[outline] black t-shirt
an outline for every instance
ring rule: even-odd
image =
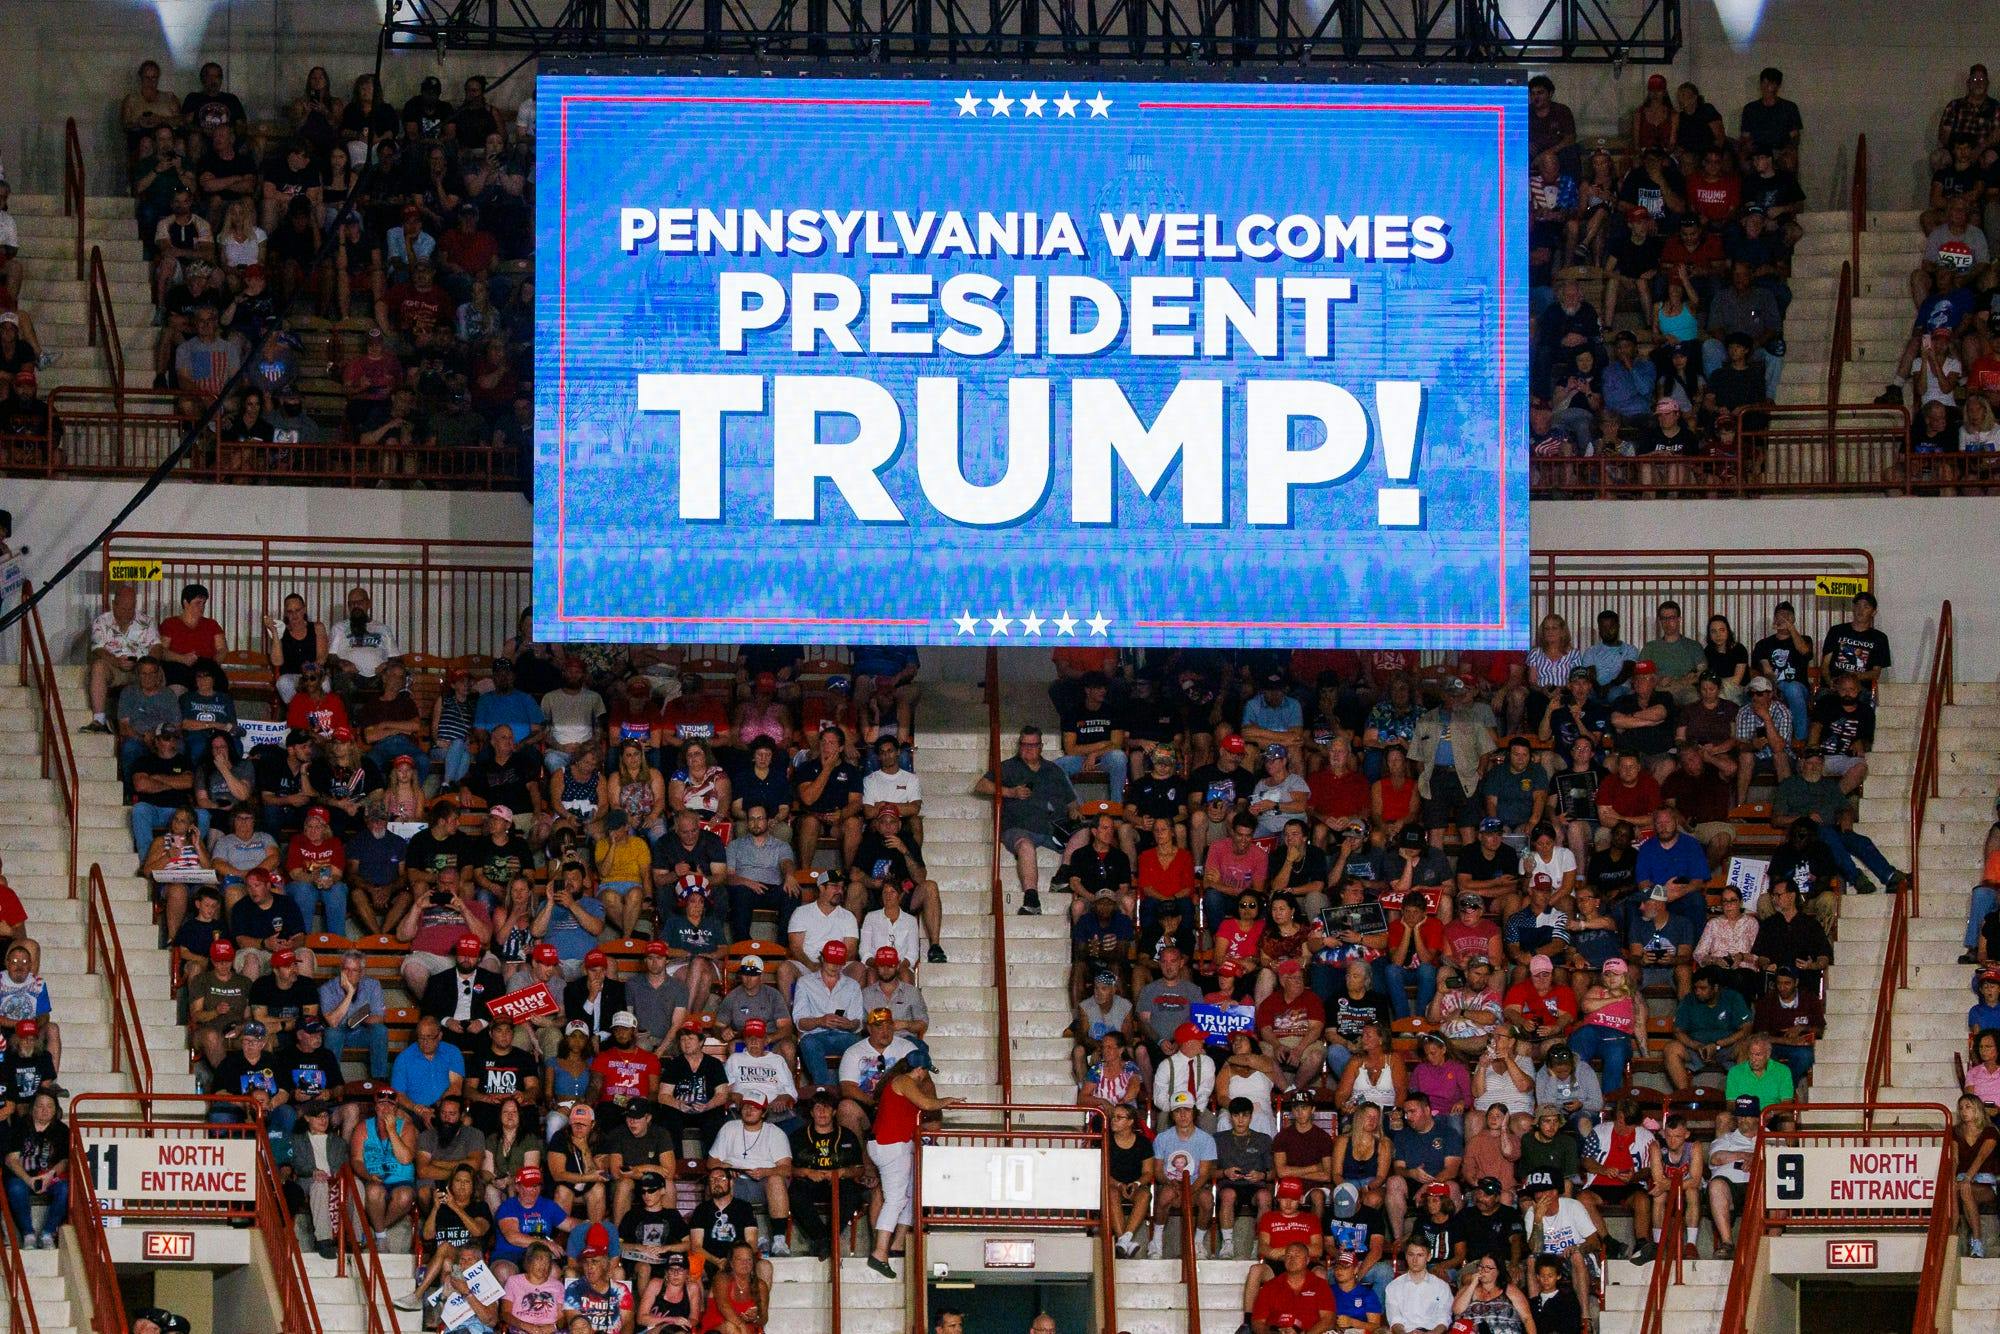
[[[516,750],[504,762],[490,755],[482,761],[475,762],[465,777],[465,786],[490,805],[506,805],[518,814],[532,812],[534,805],[532,792],[541,775],[540,766],[520,750]]]
[[[848,805],[849,797],[859,795],[862,789],[862,779],[858,769],[843,760],[836,764],[834,771],[821,791],[818,800],[805,806],[808,811],[821,815],[839,812]],[[794,789],[800,789],[819,778],[822,762],[815,756],[797,765],[793,772]]]
[[[1975,193],[1983,183],[1984,174],[1976,162],[1970,166],[1961,170],[1954,165],[1948,165],[1932,172],[1931,183],[1939,189],[1945,199]]]
[[[1382,1207],[1362,1204],[1350,1219],[1343,1220],[1335,1217],[1329,1212],[1324,1224],[1325,1232],[1331,1243],[1328,1249],[1346,1249],[1365,1256],[1369,1250],[1371,1238],[1379,1236],[1385,1239],[1385,1254],[1390,1238],[1389,1226],[1386,1212]]]
[[[533,1055],[519,1049],[509,1049],[505,1054],[495,1055],[490,1047],[463,1051],[464,1081],[468,1091],[489,1094],[521,1094],[526,1087],[526,1081],[539,1075],[539,1065]],[[468,1106],[469,1120],[490,1138],[499,1130],[499,1104],[475,1103]]]
[[[294,1102],[325,1095],[344,1084],[344,1074],[338,1060],[323,1047],[311,1053],[305,1053],[294,1050],[283,1054],[278,1058],[280,1086],[293,1095]]]
[[[1768,179],[1751,172],[1741,178],[1741,201],[1746,208],[1754,204],[1762,207],[1768,213],[1778,209],[1805,202],[1805,196],[1795,176],[1787,171],[1775,170]]]
[[[0,1136],[0,1145],[4,1145],[4,1156],[20,1155],[22,1169],[31,1175],[43,1173],[67,1161],[70,1141],[70,1129],[61,1119],[53,1120],[45,1130],[36,1130],[27,1114],[17,1114],[8,1128]]]
[[[1664,717],[1656,724],[1619,731],[1614,734],[1618,753],[1645,756],[1664,754],[1673,748],[1677,719],[1677,708],[1673,699],[1661,691],[1655,691],[1647,707],[1664,706]],[[1627,695],[1612,703],[1611,710],[1614,717],[1635,715],[1643,710],[1635,697]]]
[[[474,839],[468,849],[468,867],[484,870],[489,879],[503,885],[515,875],[533,866],[533,855],[526,840],[510,831],[503,843],[496,845],[490,837]]]
[[[38,1051],[31,1056],[10,1050],[0,1062],[0,1100],[11,1100],[25,1105],[44,1084],[55,1083],[57,1072],[51,1056],[45,1051]]]
[[[429,1235],[429,1245],[434,1250],[441,1245],[461,1246],[469,1244],[480,1244],[483,1250],[494,1234],[492,1214],[483,1200],[476,1196],[462,1208],[447,1197],[437,1212],[435,1230]],[[476,1239],[472,1226],[482,1221],[487,1225],[484,1233]]]
[[[215,1069],[211,1092],[234,1095],[246,1095],[260,1090],[272,1095],[281,1089],[278,1059],[268,1050],[253,1063],[240,1052],[230,1052]]]
[[[1567,700],[1555,706],[1550,715],[1551,742],[1557,756],[1566,759],[1572,750],[1576,739],[1587,731],[1594,737],[1609,730],[1610,710],[1607,703],[1593,695],[1578,707],[1572,707]]]
[[[1875,726],[1875,710],[1863,696],[1845,700],[1835,692],[1829,691],[1822,694],[1811,709],[1811,720],[1821,728],[1820,751],[1829,756],[1855,756],[1864,748],[1872,746]]]
[[[1147,819],[1176,818],[1181,810],[1189,801],[1188,789],[1185,781],[1177,775],[1170,775],[1163,778],[1148,774],[1128,782],[1125,792],[1124,805]]]
[[[1735,411],[1767,401],[1765,374],[1763,366],[1753,361],[1740,368],[1724,363],[1708,376],[1708,381],[1719,408]]]
[[[794,667],[805,659],[803,647],[796,645],[743,645],[739,652],[739,667],[753,679],[764,671],[775,675]]]
[[[634,1134],[629,1123],[620,1117],[602,1138],[598,1148],[601,1153],[622,1155],[623,1168],[630,1170],[645,1164],[657,1164],[663,1154],[671,1156],[678,1154],[678,1142],[656,1114],[643,1134]]]
[[[1759,640],[1752,650],[1752,665],[1770,662],[1775,682],[1803,681],[1813,655],[1813,640],[1808,636],[1800,636],[1804,644],[1803,650],[1795,649],[1790,638],[1773,635]]]
[[[1802,131],[1803,124],[1798,105],[1780,96],[1768,107],[1760,98],[1747,103],[1742,110],[1739,122],[1741,134],[1750,139],[1753,146],[1776,149],[1785,146],[1793,133]]]
[[[220,126],[243,124],[247,118],[242,102],[233,94],[226,92],[209,93],[201,89],[186,94],[181,107],[183,118],[206,135]]]
[[[275,187],[281,195],[292,196],[324,185],[324,177],[319,167],[309,160],[305,166],[295,169],[290,166],[288,153],[277,153],[267,160],[262,169],[264,180]]]
[[[1429,1243],[1432,1256],[1441,1264],[1449,1259],[1455,1246],[1467,1237],[1458,1230],[1456,1216],[1448,1217],[1441,1222],[1432,1219],[1427,1211],[1416,1221],[1415,1232],[1425,1238]]]
[[[1095,710],[1081,709],[1065,714],[1060,722],[1063,733],[1074,733],[1078,746],[1089,746],[1109,743],[1118,724],[1107,699],[1106,703]]]
[[[790,1138],[793,1167],[821,1171],[832,1171],[860,1166],[863,1160],[863,1147],[854,1133],[837,1125],[830,1134],[821,1135],[808,1123],[793,1131]]]
[[[380,769],[372,759],[362,755],[351,765],[338,766],[329,758],[316,759],[307,770],[315,791],[332,799],[353,800],[365,798],[368,793],[379,790],[385,785]],[[333,813],[344,817],[344,812]]]
[[[1615,242],[1611,248],[1611,255],[1618,273],[1629,278],[1637,278],[1658,269],[1665,244],[1656,233],[1642,239],[1629,234],[1621,241]]]
[[[294,769],[284,748],[268,747],[256,751],[257,786],[267,798],[278,798],[296,795],[302,790],[306,772]]]
[[[1457,862],[1457,873],[1477,881],[1486,881],[1509,877],[1518,877],[1520,866],[1520,853],[1503,842],[1490,856],[1476,840],[1460,849]]]
[[[1787,879],[1794,883],[1803,899],[1829,889],[1839,872],[1823,844],[1816,841],[1802,853],[1788,846],[1782,847],[1772,855],[1767,873],[1771,884]]]
[[[1892,661],[1889,640],[1879,629],[1858,630],[1848,622],[1833,626],[1824,640],[1824,654],[1829,657],[1834,670],[1860,673],[1889,667]]]
[[[692,849],[685,847],[674,830],[670,830],[651,845],[654,869],[677,876],[691,870],[707,876],[714,865],[726,863],[726,850],[718,838],[705,830],[700,832]]]
[[[1469,1202],[1450,1220],[1454,1240],[1463,1240],[1467,1245],[1467,1264],[1491,1255],[1505,1264],[1510,1255],[1511,1237],[1526,1235],[1523,1219],[1520,1209],[1502,1204],[1488,1215]]]
[[[1721,146],[1717,131],[1723,128],[1723,119],[1714,105],[1702,100],[1694,113],[1680,116],[1676,132],[1676,147],[1697,160],[1707,151]]]
[[[1704,644],[1704,655],[1707,672],[1725,679],[1729,678],[1738,667],[1748,667],[1748,652],[1739,642],[1725,650],[1717,648],[1711,644]]]
[[[296,976],[289,987],[282,985],[274,971],[263,975],[252,983],[248,997],[251,1007],[262,1007],[265,1014],[276,1019],[297,1021],[310,1011],[317,1012],[319,992],[316,983],[302,976]]]
[[[1642,167],[1635,166],[1625,175],[1619,187],[1618,198],[1623,204],[1643,207],[1657,219],[1665,216],[1667,209],[1665,197],[1660,185],[1654,181]],[[1670,164],[1661,172],[1666,186],[1685,201],[1686,183],[1680,172]]]
[[[1182,729],[1180,708],[1156,692],[1151,698],[1132,698],[1124,705],[1122,725],[1130,739],[1143,741],[1166,742],[1176,737]]]
[[[1630,848],[1619,850],[1607,848],[1592,852],[1587,863],[1586,878],[1608,904],[1631,892],[1636,886],[1636,853]]]
[[[856,854],[851,864],[866,878],[876,881],[902,881],[914,878],[909,857],[902,851],[889,848],[884,838],[871,824],[857,845]],[[896,836],[921,862],[921,849],[907,832]]]
[[[1090,896],[1101,890],[1111,890],[1130,885],[1132,877],[1131,866],[1123,851],[1115,845],[1101,854],[1089,842],[1074,853],[1063,871],[1064,882],[1074,878],[1081,882],[1083,895]]]
[[[671,1248],[685,1241],[689,1236],[689,1229],[686,1221],[677,1209],[670,1207],[657,1211],[648,1210],[641,1206],[635,1206],[626,1215],[619,1229],[619,1237],[628,1246]]]
[[[202,156],[199,174],[225,178],[248,175],[252,178],[254,187],[256,164],[249,153],[240,147],[235,147],[226,155],[212,148]],[[241,188],[229,187],[214,191],[216,198],[227,199],[248,198],[250,191]]]
[[[727,1082],[726,1068],[721,1061],[710,1055],[703,1055],[692,1069],[683,1057],[676,1055],[664,1064],[661,1073],[661,1087],[671,1087],[673,1097],[684,1103],[696,1106],[706,1102],[720,1086]]]
[[[1128,1147],[1120,1147],[1114,1139],[1108,1140],[1109,1172],[1112,1181],[1122,1184],[1132,1184],[1142,1177],[1146,1163],[1152,1159],[1153,1147],[1150,1138],[1142,1131],[1135,1129],[1133,1144]]]
[[[1191,804],[1198,807],[1205,803],[1211,794],[1224,784],[1234,789],[1234,801],[1247,803],[1257,784],[1257,775],[1242,766],[1226,771],[1213,763],[1194,770],[1189,776],[1188,783]]]
[[[193,774],[191,764],[185,751],[176,751],[172,756],[164,757],[149,751],[133,762],[131,772],[134,777],[141,774],[164,778]],[[138,793],[135,788],[135,799],[157,805],[173,805],[191,798],[191,789],[185,792],[179,789]]]
[[[754,1212],[746,1202],[732,1199],[719,1211],[712,1200],[704,1200],[696,1209],[690,1221],[692,1230],[703,1233],[702,1250],[717,1264],[726,1263],[730,1250],[756,1226]]]
[[[402,109],[402,118],[405,126],[415,125],[414,133],[418,139],[427,141],[441,139],[445,125],[451,120],[453,110],[450,104],[441,99],[420,94],[406,101]]]
[[[441,838],[428,826],[410,838],[405,854],[405,865],[408,869],[433,873],[448,868],[465,868],[473,863],[475,850],[472,839],[455,832],[448,833]]]
[[[1356,1001],[1343,989],[1326,1008],[1327,1025],[1349,1042],[1358,1042],[1362,1031],[1369,1026],[1378,1025],[1386,1031],[1394,1016],[1388,998],[1379,992],[1369,991]]]

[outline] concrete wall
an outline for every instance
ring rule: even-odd
[[[1737,109],[1756,92],[1755,72],[1768,63],[1787,69],[1786,94],[1799,102],[1807,125],[1805,179],[1814,208],[1845,203],[1846,164],[1857,132],[1870,136],[1875,200],[1881,207],[1904,207],[1923,191],[1928,174],[1921,164],[1942,104],[1960,88],[1966,63],[2000,47],[2000,9],[1952,0],[1684,0],[1685,48],[1669,78],[1696,80],[1735,129]],[[203,59],[218,59],[254,118],[273,117],[301,86],[310,64],[325,63],[338,89],[372,66],[382,0],[13,0],[7,5],[8,41],[0,46],[0,82],[16,112],[0,124],[0,156],[13,180],[44,190],[60,182],[63,119],[77,116],[93,166],[116,162],[115,110],[140,59],[161,60],[164,85],[180,94],[195,86],[195,70]],[[1586,135],[1613,132],[1641,98],[1648,66],[1559,68],[1559,96],[1575,109]],[[499,74],[513,59],[403,51],[390,54],[384,70],[387,92],[398,105],[427,73],[439,73],[452,95],[466,73]],[[494,96],[509,108],[526,94],[526,71]],[[1503,0],[1502,12],[1539,12],[1542,0]],[[1303,13],[1318,13],[1324,0],[1292,0]],[[1642,0],[1613,0],[1612,10],[1637,9]]]

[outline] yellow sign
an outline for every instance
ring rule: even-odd
[[[1870,578],[1865,575],[1820,575],[1815,577],[1815,592],[1819,597],[1840,598],[1851,598],[1860,593],[1869,592]]]
[[[158,560],[136,559],[114,559],[109,562],[108,578],[112,582],[160,582],[163,578],[163,563]]]

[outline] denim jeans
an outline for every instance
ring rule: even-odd
[[[1104,751],[1095,757],[1107,779],[1110,800],[1117,803],[1122,801],[1128,770],[1127,754],[1121,749],[1114,748]],[[1084,771],[1085,757],[1064,755],[1056,757],[1056,764],[1074,780]]]
[[[24,1238],[39,1231],[32,1224],[31,1200],[32,1195],[27,1182],[10,1174],[5,1183],[8,1205],[18,1231]],[[69,1184],[67,1178],[57,1178],[49,1183],[44,1219],[38,1234],[54,1236],[66,1221],[69,1197]]]
[[[1601,1077],[1602,1092],[1608,1097],[1623,1087],[1634,1047],[1633,1038],[1600,1025],[1587,1024],[1579,1027],[1569,1035],[1569,1045],[1579,1061],[1588,1061],[1595,1057],[1602,1057],[1603,1073]]]
[[[337,880],[323,888],[310,881],[294,879],[287,884],[287,894],[299,908],[307,932],[312,933],[315,910],[323,911],[325,932],[339,936],[345,936],[349,893],[344,881]]]
[[[751,938],[753,912],[760,908],[777,913],[782,930],[791,910],[797,906],[797,900],[782,886],[769,886],[754,890],[739,884],[732,884],[727,887],[727,906],[732,940],[745,941]],[[662,912],[661,920],[667,920],[664,912],[671,894],[656,895],[655,906],[657,912]]]
[[[472,754],[467,744],[461,740],[450,742],[433,755],[440,755],[443,768],[443,782],[445,786],[456,786],[469,770],[472,760]]]
[[[1438,968],[1435,964],[1420,963],[1408,967],[1377,960],[1374,966],[1377,987],[1386,993],[1395,1019],[1411,1018],[1413,1014],[1426,1013],[1437,989]],[[1407,988],[1408,980],[1413,977],[1417,980],[1418,998],[1413,1011]]]
[[[1972,888],[1968,919],[1964,936],[1964,949],[1974,950],[1979,943],[1980,929],[1986,917],[2000,907],[2000,892],[1990,885],[1978,884]]]
[[[1773,1043],[1771,1056],[1786,1066],[1792,1073],[1795,1084],[1804,1080],[1814,1063],[1814,1047],[1810,1045],[1778,1044]]]
[[[368,1056],[369,1078],[378,1081],[388,1078],[390,1066],[386,1025],[371,1022],[354,1029],[343,1025],[329,1025],[324,1036],[326,1049],[339,1059],[348,1045],[365,1046]]]
[[[1792,740],[1804,741],[1809,729],[1809,697],[1806,684],[1802,681],[1793,680],[1776,683],[1776,693],[1789,711],[1792,724]]]
[[[398,756],[409,756],[415,763],[420,783],[429,776],[430,759],[427,753],[407,736],[399,734],[386,738],[372,747],[368,754],[386,776]]]
[[[824,1029],[818,1029],[803,1035],[799,1041],[800,1056],[808,1077],[815,1085],[828,1086],[834,1083],[834,1075],[839,1060],[846,1050],[864,1037],[863,1033]]]
[[[1336,1043],[1328,1042],[1326,1050],[1325,1065],[1331,1078],[1337,1081],[1344,1076],[1345,1070],[1354,1058],[1354,1053],[1347,1048]],[[1305,1072],[1301,1071],[1301,1080],[1303,1084]]]
[[[1878,882],[1884,884],[1898,872],[1879,850],[1875,843],[1865,835],[1822,825],[1819,833],[1842,876],[1851,885],[1858,883],[1862,866],[1873,873]]]
[[[154,837],[169,825],[173,814],[180,807],[168,805],[157,805],[146,802],[135,802],[130,811],[130,829],[136,853],[143,858],[149,850]],[[205,838],[209,827],[209,812],[197,809],[195,813],[199,831]]]

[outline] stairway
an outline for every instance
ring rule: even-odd
[[[1689,1259],[1682,1266],[1683,1283],[1666,1287],[1664,1328],[1677,1331],[1715,1330],[1726,1301],[1732,1261]],[[1635,1334],[1641,1325],[1653,1269],[1652,1263],[1637,1265],[1615,1261],[1607,1267],[1603,1304],[1598,1320],[1597,1334]]]
[[[1852,310],[1852,360],[1843,368],[1841,397],[1844,403],[1869,403],[1892,379],[1916,312],[1908,293],[1908,275],[1921,263],[1923,243],[1915,210],[1871,211],[1861,241],[1861,262]],[[1850,218],[1845,210],[1805,213],[1800,220],[1805,233],[1794,254],[1791,284],[1794,296],[1786,316],[1787,359],[1777,398],[1780,404],[1819,404],[1826,400],[1827,370],[1842,262],[1851,261]]]
[[[61,1271],[62,1251],[50,1250],[21,1251],[15,1257],[33,1294],[36,1326],[40,1334],[76,1334],[79,1314],[68,1297]],[[4,1287],[0,1287],[0,1328],[14,1329],[17,1318]]]
[[[1117,1328],[1129,1334],[1187,1334],[1186,1295],[1180,1260],[1119,1259],[1116,1263]],[[1199,1262],[1200,1298],[1200,1328],[1204,1334],[1230,1334],[1243,1322],[1242,1289],[1251,1261],[1206,1259]]]
[[[1957,1262],[1958,1269],[1952,1308],[1940,1322],[1940,1328],[1955,1334],[2000,1334],[2000,1259],[1981,1259],[1959,1258]]]
[[[62,386],[104,387],[110,383],[105,350],[88,345],[88,282],[77,277],[75,261],[75,219],[63,215],[61,194],[16,194],[8,202],[20,236],[20,259],[26,275],[19,301],[35,323],[45,351],[57,353],[58,363],[37,375],[42,396]],[[85,256],[93,245],[101,249],[125,359],[127,388],[148,388],[152,382],[152,351],[155,335],[147,267],[134,222],[133,201],[125,195],[88,197],[85,208]]]
[[[769,1328],[776,1334],[829,1334],[831,1281],[827,1261],[794,1258],[773,1260]],[[867,1268],[864,1259],[852,1256],[842,1261],[842,1334],[904,1334],[906,1287],[900,1278],[892,1283]],[[335,1334],[330,1325],[326,1334]]]
[[[1922,875],[1922,916],[1911,920],[1909,985],[1897,995],[1893,1016],[1892,1085],[1882,1090],[1883,1100],[1953,1104],[1958,1093],[1952,1063],[1973,997],[1969,989],[1971,968],[1958,964],[1971,887],[1978,879],[2000,768],[2000,685],[1963,683],[1955,687],[1955,702],[1940,715],[1940,793],[1929,799],[1918,862]],[[1887,858],[1900,866],[1909,864],[1907,825],[1909,776],[1925,686],[1915,683],[1884,683],[1878,735],[1861,813]],[[1843,1069],[1864,1054],[1876,1000],[1889,903],[1879,898],[1844,900],[1843,911],[1856,907],[1882,923],[1861,947],[1872,962],[1855,973],[1836,967],[1829,1016],[1829,1049],[1839,1044]],[[1854,1081],[1836,1095],[1815,1082],[1816,1098],[1848,1097],[1859,1091],[1857,1064]],[[1849,933],[1843,929],[1839,958],[1848,959]],[[1823,1065],[1833,1052],[1822,1049]]]

